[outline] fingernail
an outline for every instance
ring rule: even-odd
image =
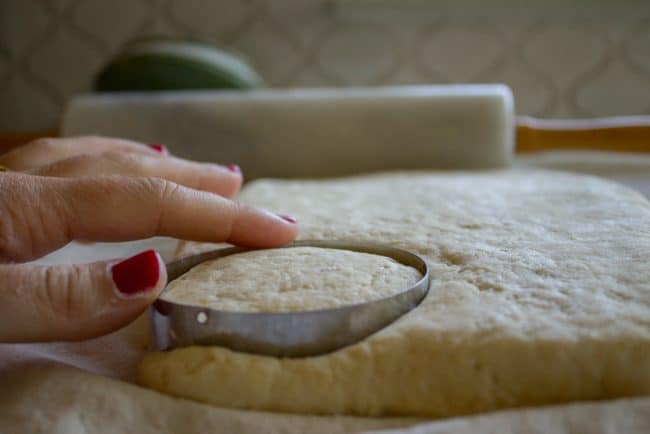
[[[160,264],[156,250],[149,250],[119,262],[111,267],[111,275],[118,293],[122,297],[132,297],[149,291],[155,288],[160,278]]]
[[[165,155],[168,154],[167,148],[164,145],[160,144],[150,144],[149,147],[154,150],[160,153]]]
[[[298,222],[296,218],[290,215],[278,214],[279,217],[286,221],[290,223],[295,224]]]
[[[239,166],[231,163],[232,164],[227,164],[225,167],[230,171],[237,174],[241,173],[241,170]]]

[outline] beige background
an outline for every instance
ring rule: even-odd
[[[157,34],[202,39],[245,54],[273,87],[370,85],[465,82],[506,82],[515,90],[518,113],[547,117],[584,117],[650,113],[650,2],[637,0],[616,1],[592,0],[561,1],[469,0],[339,0],[1,0],[0,5],[0,133],[56,128],[64,104],[71,95],[89,89],[94,74],[129,38]]]

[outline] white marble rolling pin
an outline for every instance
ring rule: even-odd
[[[120,136],[149,143],[163,143],[176,155],[205,161],[234,162],[242,166],[247,179],[261,177],[321,177],[390,169],[468,169],[504,167],[510,164],[514,138],[514,113],[511,91],[504,85],[450,85],[446,86],[406,86],[398,87],[298,90],[220,91],[154,93],[97,94],[81,96],[71,102],[64,116],[63,135],[96,134]]]

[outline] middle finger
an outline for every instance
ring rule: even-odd
[[[117,175],[140,177],[153,177],[165,179],[194,189],[212,192],[225,197],[232,197],[238,192],[243,181],[241,170],[235,164],[223,165],[195,162],[173,157],[161,158],[144,154],[125,152],[109,152],[97,155],[81,155],[56,162],[36,169],[30,172],[35,175],[57,177],[75,177]]]

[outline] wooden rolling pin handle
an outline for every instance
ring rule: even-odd
[[[650,116],[627,116],[625,117],[618,117],[572,120],[548,120],[525,117],[518,117],[516,131],[516,150],[520,153],[556,150],[595,150],[621,152],[629,152],[650,153]]]

